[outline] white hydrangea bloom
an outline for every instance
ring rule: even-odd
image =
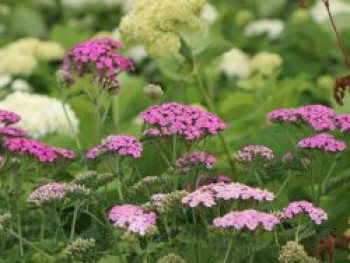
[[[121,7],[123,12],[126,13],[127,13],[132,10],[132,9],[134,5],[134,1],[136,0],[121,0]]]
[[[11,83],[12,79],[13,78],[9,75],[0,75],[0,89],[3,88]]]
[[[280,55],[275,53],[263,52],[259,52],[252,58],[250,62],[251,68],[254,71],[256,71],[264,75],[271,75],[276,69],[282,65],[283,61]]]
[[[29,135],[36,139],[45,136],[45,135],[54,133],[71,136],[78,132],[78,128],[79,122],[75,114],[67,104],[66,108],[70,121],[66,117],[62,102],[57,99],[49,97],[45,95],[32,94],[19,92],[15,92],[7,96],[4,100],[0,101],[0,108],[3,109],[15,112],[21,116],[22,118],[18,125],[20,127],[28,131]],[[72,127],[71,127],[70,123],[71,121]]]
[[[206,4],[205,4],[202,10],[202,14],[201,15],[202,19],[206,21],[207,23],[211,24],[215,22],[217,20],[218,16],[218,12],[216,8],[212,5],[208,3]]]
[[[140,45],[138,45],[131,48],[127,51],[127,56],[133,60],[134,62],[139,63],[141,62],[148,57],[148,54],[144,46]]]
[[[310,12],[313,19],[317,22],[321,23],[327,21],[329,19],[327,11],[324,5],[323,1],[316,1],[315,5],[310,9]],[[333,15],[344,14],[350,13],[350,4],[342,1],[336,0],[331,0],[330,3],[330,8]]]
[[[245,29],[245,35],[249,37],[262,35],[263,34],[267,34],[268,36],[271,40],[276,39],[283,33],[284,27],[284,23],[282,20],[274,19],[263,19],[261,20],[257,20],[250,23],[249,23]]]
[[[17,75],[28,76],[32,74],[37,67],[38,63],[36,59],[31,55],[21,53],[13,51],[5,50],[0,50],[0,75],[8,75],[6,74],[13,75]]]
[[[31,85],[29,83],[22,79],[16,79],[16,80],[12,82],[11,88],[15,91],[24,92],[30,92],[32,89]]]
[[[219,69],[228,77],[231,78],[236,77],[241,78],[245,78],[249,77],[251,73],[251,69],[249,61],[249,56],[245,53],[239,49],[235,48],[234,48],[229,51],[223,54],[219,65]]]

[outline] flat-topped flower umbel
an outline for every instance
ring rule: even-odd
[[[195,191],[190,193],[182,198],[182,203],[187,205],[191,207],[196,207],[202,205],[208,207],[212,207],[216,205],[218,201],[223,200],[248,200],[250,199],[258,201],[265,201],[269,202],[273,201],[275,197],[274,194],[264,189],[254,188],[243,184],[237,183],[213,183],[215,184],[206,185],[199,188]]]
[[[273,160],[275,158],[274,154],[272,150],[265,146],[259,145],[249,145],[239,150],[235,156],[237,161],[243,163],[250,163],[260,161],[265,161],[269,162]]]
[[[155,227],[156,223],[157,215],[153,212],[146,212],[138,206],[134,205],[125,204],[125,205],[114,206],[108,213],[108,218],[112,221],[114,226],[117,227],[126,229],[131,232],[136,233],[142,236],[145,236],[150,228]]]
[[[107,154],[123,156],[130,156],[134,158],[140,158],[143,150],[142,144],[132,136],[122,135],[110,135],[105,139],[97,146],[93,148],[87,153],[86,157],[91,160],[98,158],[102,155]]]
[[[18,123],[21,119],[21,117],[17,114],[16,113],[4,110],[0,110],[0,125],[2,125],[6,126],[6,125]]]
[[[345,142],[336,140],[334,136],[329,134],[324,133],[303,139],[298,142],[298,146],[303,149],[316,149],[323,150],[329,152],[338,152],[342,151],[346,149],[346,145]]]
[[[22,155],[27,155],[34,156],[39,162],[46,163],[50,163],[55,162],[62,159],[65,160],[70,160],[74,159],[75,155],[73,151],[66,149],[56,147],[52,147],[45,144],[41,142],[24,138],[10,138],[5,141],[5,147],[8,151]]]
[[[233,228],[239,230],[246,228],[251,231],[255,230],[261,225],[265,230],[270,231],[274,228],[274,226],[280,223],[280,219],[275,215],[257,211],[252,209],[241,211],[236,211],[230,212],[223,217],[215,218],[213,222],[215,227],[222,228]]]
[[[190,141],[202,138],[208,135],[213,135],[225,129],[226,127],[225,123],[218,117],[212,113],[204,111],[202,109],[188,105],[172,102],[153,106],[149,108],[141,114],[143,121],[152,127],[144,133],[147,136],[161,136],[180,135],[184,137],[185,139]]]
[[[209,154],[205,152],[201,151],[202,152],[193,152],[181,157],[177,159],[172,170],[184,173],[188,173],[193,169],[197,168],[202,167],[209,169],[215,164],[216,160],[215,156]]]
[[[287,219],[290,219],[299,214],[307,214],[310,218],[315,224],[320,224],[328,218],[326,213],[323,209],[315,207],[312,203],[305,201],[297,201],[289,204],[283,211],[283,217]]]
[[[81,78],[86,75],[90,75],[92,81],[102,83],[104,88],[111,92],[115,92],[120,88],[117,76],[121,71],[129,71],[134,69],[133,63],[120,54],[116,53],[116,50],[122,47],[120,43],[111,38],[103,38],[99,39],[95,39],[80,43],[74,46],[63,59],[62,75],[74,82],[74,76]]]

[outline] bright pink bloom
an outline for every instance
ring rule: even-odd
[[[2,135],[8,137],[20,137],[25,136],[27,132],[23,130],[20,128],[12,126],[5,126],[1,127],[0,125],[0,135]]]
[[[16,113],[4,110],[0,110],[0,124],[6,125],[18,123],[21,119],[22,118],[18,115]]]
[[[224,200],[245,200],[252,199],[258,201],[266,201],[270,202],[274,200],[275,196],[269,191],[257,188],[253,188],[243,184],[235,183],[225,183],[221,182],[203,186],[192,192],[182,198],[182,203],[187,205],[191,207],[196,207],[202,204],[207,207],[215,206],[217,201]]]
[[[242,211],[234,211],[229,213],[222,217],[215,218],[213,222],[214,226],[221,228],[234,228],[240,230],[246,228],[251,231],[255,230],[261,225],[265,230],[270,231],[274,228],[274,226],[280,223],[279,218],[274,215],[253,210],[246,210]]]
[[[342,151],[346,149],[346,145],[345,142],[341,141],[335,140],[335,137],[333,135],[322,133],[324,134],[319,134],[312,137],[309,137],[302,140],[298,142],[298,146],[301,148],[306,149],[318,149],[330,152],[338,152]]]
[[[123,205],[115,206],[110,210],[108,214],[108,218],[112,221],[114,226],[117,227],[126,229],[134,233],[136,233],[142,236],[146,235],[149,228],[155,226],[157,217],[154,212],[146,212],[138,206],[125,204],[127,205]]]
[[[305,123],[309,125],[316,131],[324,131],[335,130],[336,128],[335,120],[336,114],[334,110],[325,106],[321,105],[308,105],[304,106],[294,109],[280,109],[269,112],[268,119],[273,122],[280,122],[295,123],[299,121]]]
[[[91,149],[86,155],[88,159],[95,159],[102,155],[107,154],[111,154],[111,155],[115,154],[121,156],[131,156],[134,158],[140,158],[143,150],[142,144],[132,136],[120,135],[110,135],[105,139],[97,146]]]
[[[5,141],[5,147],[8,151],[19,154],[24,155],[30,155],[35,157],[39,162],[46,163],[50,163],[55,162],[61,159],[72,160],[75,156],[74,152],[66,149],[52,147],[44,144],[44,143],[29,139],[25,138],[10,138]]]
[[[346,133],[350,131],[350,114],[341,114],[336,116],[335,121],[337,126],[341,131],[341,132],[345,134]]]
[[[296,201],[298,202],[293,202],[288,205],[283,211],[283,217],[287,219],[291,219],[292,218],[296,215],[303,213],[303,214],[307,214],[314,223],[319,225],[320,224],[324,221],[328,219],[326,212],[320,208],[315,207],[312,203],[305,201]]]
[[[94,81],[98,80],[101,84],[102,81],[104,85],[113,85],[113,87],[108,87],[108,90],[112,89],[119,90],[119,84],[117,76],[120,72],[132,70],[134,69],[133,63],[121,55],[116,53],[117,49],[121,48],[121,44],[113,39],[111,38],[104,38],[100,39],[95,39],[80,43],[74,46],[63,59],[63,71],[67,78],[72,79],[71,75],[76,75],[79,77],[83,77],[86,75],[90,75]]]
[[[221,119],[212,113],[204,111],[196,107],[173,102],[153,106],[149,108],[141,114],[143,121],[153,127],[145,131],[144,135],[149,136],[158,136],[165,135],[163,136],[175,135],[175,134],[183,136],[187,140],[193,140],[201,138],[208,135],[213,135],[225,129],[226,125]]]

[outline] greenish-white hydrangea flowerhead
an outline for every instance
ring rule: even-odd
[[[38,39],[34,38],[23,38],[9,44],[5,46],[0,49],[0,75],[6,75],[4,74],[14,75],[18,75],[27,76],[31,75],[38,65],[39,61],[44,61],[57,60],[61,58],[64,54],[64,49],[58,43],[50,41],[42,41]]]
[[[144,45],[148,53],[154,57],[163,57],[179,51],[181,43],[179,35],[182,32],[205,31],[206,27],[206,23],[201,19],[201,12],[205,4],[205,0],[136,0],[133,7],[132,11],[123,18],[119,28],[122,40],[127,43],[134,44],[140,44]]]
[[[231,78],[237,77],[238,78],[246,78],[250,76],[251,74],[251,68],[249,55],[237,48],[234,48],[229,51],[223,54],[220,61],[219,67],[222,72],[228,77]]]
[[[275,53],[263,52],[259,52],[251,59],[250,64],[252,70],[267,76],[272,74],[277,69],[282,65],[283,61],[280,55]]]

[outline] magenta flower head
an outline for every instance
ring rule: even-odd
[[[16,113],[4,110],[0,110],[0,126],[6,126],[12,124],[18,123],[21,119],[22,118],[18,115]]]
[[[210,169],[215,164],[216,160],[215,156],[209,154],[205,152],[194,152],[186,155],[177,159],[174,165],[173,170],[182,173],[187,174],[193,169],[199,168],[201,167],[206,169]]]
[[[20,138],[10,138],[5,141],[5,147],[9,152],[16,153],[22,155],[32,156],[40,162],[43,163],[51,163],[56,162],[60,160],[72,160],[75,156],[74,152],[66,149],[52,147],[44,144],[44,143],[29,139],[25,138]]]
[[[272,231],[275,225],[279,224],[280,222],[279,218],[275,215],[257,211],[250,209],[251,210],[238,211],[234,211],[227,214],[223,217],[215,218],[213,222],[214,226],[218,228],[233,228],[238,230],[247,229],[251,231],[256,230],[260,225],[267,231]]]
[[[337,126],[340,130],[341,132],[345,134],[349,132],[350,130],[350,114],[340,114],[335,117],[335,121]]]
[[[235,156],[236,160],[241,163],[248,164],[257,162],[258,163],[262,162],[266,163],[270,163],[275,157],[273,151],[267,147],[260,145],[249,145],[239,150]]]
[[[122,135],[110,135],[105,139],[97,146],[91,149],[86,155],[87,159],[93,160],[105,154],[118,155],[123,157],[130,156],[134,158],[140,158],[143,150],[142,144],[132,136]]]
[[[63,65],[61,71],[62,73],[71,83],[75,76],[81,78],[88,74],[94,83],[97,83],[108,92],[114,93],[120,89],[119,82],[117,77],[120,72],[133,70],[134,67],[132,62],[116,52],[116,50],[122,47],[120,43],[111,38],[103,38],[99,39],[95,39],[80,43],[71,48],[63,60]]]
[[[157,136],[162,136],[179,135],[190,141],[203,138],[208,135],[213,135],[225,129],[226,127],[225,123],[218,117],[214,114],[192,106],[172,102],[153,106],[149,108],[141,114],[143,121],[152,127],[148,130],[146,130],[145,135],[150,137]]]
[[[288,205],[283,211],[283,218],[288,219],[292,219],[295,215],[302,214],[307,214],[314,223],[319,225],[320,224],[328,218],[326,212],[320,208],[315,207],[312,203],[305,201],[296,201],[298,202],[293,202]]]
[[[21,137],[26,135],[27,133],[27,132],[20,128],[12,126],[5,126],[1,127],[0,125],[0,135],[4,136],[5,137]]]
[[[182,204],[188,205],[190,207],[196,207],[202,205],[206,207],[212,207],[216,205],[218,201],[223,200],[227,201],[230,200],[255,200],[260,202],[265,201],[270,202],[274,200],[275,196],[269,191],[257,188],[253,188],[243,184],[235,183],[226,183],[220,182],[207,185],[201,187],[182,198]]]
[[[299,122],[304,123],[312,127],[316,131],[327,131],[334,130],[336,127],[335,119],[336,115],[335,111],[332,109],[322,105],[308,105],[304,106],[294,109],[280,109],[272,111],[268,113],[268,117],[269,121],[273,122],[286,123],[295,123]]]
[[[324,133],[303,139],[298,142],[298,146],[303,149],[315,149],[322,150],[328,152],[340,152],[346,149],[346,145],[345,142],[336,140],[334,136],[329,134]]]
[[[114,226],[125,229],[129,231],[140,235],[141,236],[145,236],[149,230],[153,230],[156,225],[156,221],[157,217],[154,212],[145,212],[140,206],[125,204],[127,205],[123,205],[115,206],[110,210],[108,214],[108,218],[112,221]]]

